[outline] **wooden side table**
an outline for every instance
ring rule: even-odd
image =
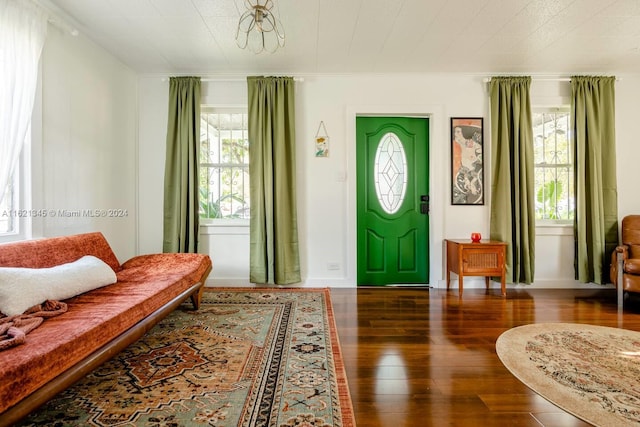
[[[449,289],[450,283],[450,273],[453,272],[458,275],[459,287],[459,294],[462,295],[463,291],[463,280],[464,276],[485,276],[485,283],[488,290],[491,276],[501,277],[501,291],[503,296],[506,296],[506,285],[505,281],[506,271],[505,260],[507,243],[498,241],[482,241],[474,243],[470,240],[450,239],[446,239],[446,258],[447,268],[446,279],[447,289]]]

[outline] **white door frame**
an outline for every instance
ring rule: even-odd
[[[445,122],[442,105],[421,105],[392,106],[388,105],[361,105],[347,106],[346,117],[347,144],[346,155],[346,170],[351,172],[347,180],[347,201],[346,205],[347,231],[347,263],[346,280],[355,285],[357,281],[357,216],[356,159],[356,116],[378,116],[421,117],[429,119],[429,184],[430,204],[429,227],[429,282],[431,287],[437,287],[443,276],[443,252],[444,208],[447,201],[447,169],[448,147]]]

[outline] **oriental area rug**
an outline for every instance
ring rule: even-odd
[[[517,327],[504,332],[495,343],[499,358],[510,372],[531,389],[560,408],[589,423],[598,426],[636,426],[640,424],[640,332],[602,326],[562,323],[542,323]]]
[[[189,303],[185,303],[153,328],[141,339],[22,421],[22,426],[176,426],[355,427],[355,422],[328,289],[309,289],[291,290],[234,288],[205,292],[199,311],[194,311]]]

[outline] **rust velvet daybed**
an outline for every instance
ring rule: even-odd
[[[143,335],[153,326],[190,297],[195,309],[199,308],[204,282],[212,267],[209,256],[201,254],[154,254],[137,256],[120,264],[104,236],[97,232],[68,236],[25,241],[0,245],[0,267],[39,269],[54,268],[90,255],[104,261],[115,273],[116,282],[89,291],[65,300],[67,311],[60,315],[44,320],[40,326],[28,333],[23,344],[0,351],[0,426],[11,425],[112,357]]]

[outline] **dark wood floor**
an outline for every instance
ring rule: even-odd
[[[584,426],[588,425],[543,399],[522,384],[502,364],[495,353],[495,341],[501,333],[512,327],[531,323],[550,322],[585,323],[640,331],[640,303],[633,301],[627,304],[623,313],[618,313],[614,290],[582,290],[566,289],[508,290],[506,298],[501,297],[498,290],[466,289],[462,298],[458,298],[457,290],[446,291],[442,289],[361,288],[357,289],[331,289],[331,296],[358,427],[497,426]]]

